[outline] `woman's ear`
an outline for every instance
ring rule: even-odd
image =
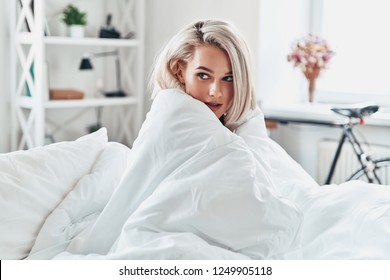
[[[176,75],[178,79],[181,84],[185,84],[185,81],[184,77],[185,73],[185,68],[182,62],[177,62],[176,67]]]

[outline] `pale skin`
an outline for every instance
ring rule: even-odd
[[[234,92],[232,69],[228,54],[224,51],[213,46],[200,46],[195,49],[192,59],[185,65],[179,62],[177,76],[179,80],[184,86],[185,92],[194,98],[202,102],[211,109],[218,118],[222,117],[230,107],[232,103]]]

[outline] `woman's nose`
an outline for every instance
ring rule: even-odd
[[[213,83],[210,88],[209,91],[209,95],[213,97],[222,97],[222,94],[221,89],[217,83]]]

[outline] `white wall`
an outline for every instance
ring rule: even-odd
[[[8,10],[9,1],[1,0],[0,19],[0,60],[1,64],[0,71],[0,153],[7,152],[9,149],[9,121],[10,123],[9,114],[9,82],[10,78],[9,73],[9,57],[7,54],[9,53],[8,24],[9,20],[8,15],[9,15]]]
[[[259,98],[264,102],[277,102],[290,103],[299,101],[306,96],[301,95],[306,91],[306,85],[303,74],[297,69],[294,70],[292,64],[287,62],[287,56],[291,49],[292,42],[308,33],[310,28],[309,15],[311,0],[271,0],[260,0],[259,29],[259,44],[258,65],[259,71],[258,82]]]

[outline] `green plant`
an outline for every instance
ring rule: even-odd
[[[86,17],[86,13],[82,12],[76,7],[73,5],[70,4],[64,9],[63,14],[63,19],[62,19],[65,24],[69,26],[70,25],[86,25],[87,22]]]

